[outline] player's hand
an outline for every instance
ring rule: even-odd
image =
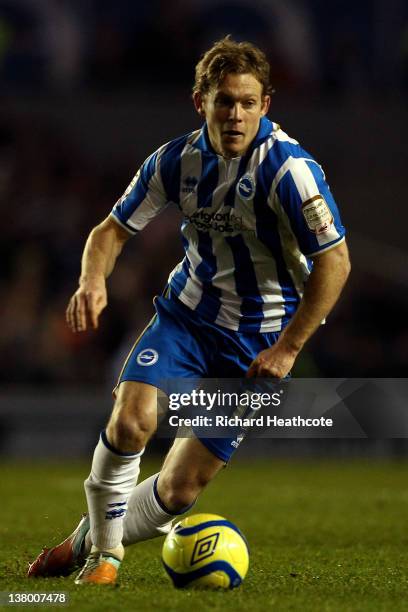
[[[105,280],[81,285],[71,298],[66,311],[66,319],[70,329],[74,332],[78,332],[85,331],[89,329],[97,329],[99,317],[102,311],[107,306],[107,294]]]
[[[298,353],[298,352],[278,342],[278,343],[267,349],[260,352],[250,365],[246,375],[249,378],[265,377],[282,379],[288,375],[291,370]]]

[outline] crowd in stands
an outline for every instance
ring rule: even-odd
[[[305,86],[310,86],[309,92],[324,91],[346,96],[362,91],[391,90],[406,87],[408,60],[408,5],[401,0],[358,1],[342,0],[227,0],[137,0],[0,0],[0,84],[13,90],[50,91],[65,92],[83,88],[94,90],[125,89],[139,87],[140,81],[183,84],[192,82],[192,58],[196,58],[215,40],[228,33],[237,38],[252,40],[265,50],[273,68],[276,87],[304,91]]]

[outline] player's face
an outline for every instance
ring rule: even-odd
[[[197,92],[194,96],[195,109],[206,119],[211,144],[217,153],[227,158],[242,156],[247,150],[257,133],[261,117],[265,115],[269,109],[270,97],[262,94],[262,85],[253,74],[240,74],[232,73],[227,75],[217,87],[213,87],[208,93],[203,96]]]

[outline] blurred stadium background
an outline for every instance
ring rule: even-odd
[[[178,213],[170,209],[128,245],[109,284],[110,303],[98,332],[75,337],[66,329],[64,308],[77,283],[82,246],[91,227],[104,218],[130,181],[138,166],[159,144],[199,126],[189,98],[196,60],[209,44],[225,34],[255,42],[268,53],[276,91],[270,115],[322,163],[347,227],[353,266],[352,277],[342,299],[325,328],[315,336],[296,367],[298,376],[357,377],[405,377],[408,363],[408,297],[406,175],[408,64],[408,4],[402,0],[343,1],[303,0],[139,0],[0,0],[0,202],[2,223],[0,301],[0,453],[3,457],[88,456],[99,428],[110,413],[110,391],[127,351],[151,315],[153,294],[160,292],[181,252]],[[268,448],[276,452],[405,452],[405,444],[320,441],[275,441]]]

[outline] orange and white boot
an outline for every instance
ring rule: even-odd
[[[101,551],[93,549],[88,556],[84,566],[75,580],[75,584],[97,584],[104,585],[115,584],[117,577],[119,567],[123,557],[124,550],[122,545],[112,551]]]

